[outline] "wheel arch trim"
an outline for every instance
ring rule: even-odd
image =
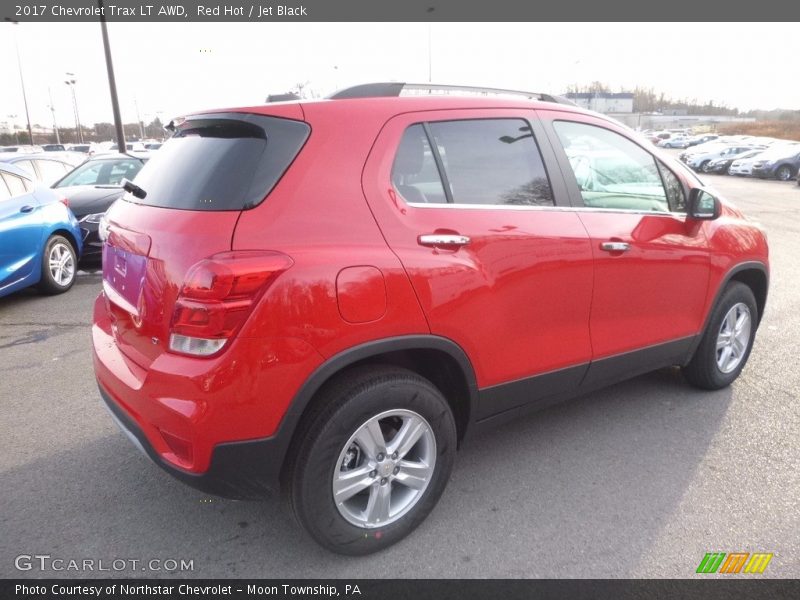
[[[746,261],[735,265],[729,269],[721,279],[719,284],[716,290],[712,301],[707,308],[702,327],[696,340],[692,345],[686,359],[687,363],[691,359],[700,343],[708,327],[714,308],[717,304],[725,288],[737,275],[746,271],[758,271],[765,277],[765,283],[764,296],[760,308],[758,319],[755,324],[758,327],[762,318],[768,294],[769,282],[769,270],[766,264],[760,261]]]
[[[319,390],[332,378],[349,367],[365,360],[396,352],[407,351],[439,351],[453,359],[458,366],[465,380],[468,392],[469,416],[467,427],[474,422],[475,417],[478,413],[478,392],[477,381],[472,364],[464,350],[452,340],[439,336],[427,334],[425,335],[407,335],[373,340],[345,350],[329,358],[314,370],[305,381],[293,398],[284,416],[272,437],[281,440],[282,452],[279,462],[283,465],[286,461],[291,444],[306,410]]]

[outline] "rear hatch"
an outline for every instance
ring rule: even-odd
[[[233,234],[240,213],[263,202],[296,157],[311,131],[308,125],[298,120],[248,113],[227,112],[194,115],[175,122],[175,133],[136,176],[133,187],[107,213],[106,241],[103,254],[103,285],[114,338],[121,351],[142,367],[148,367],[157,356],[168,350],[175,321],[183,318],[186,331],[208,331],[196,325],[203,319],[214,319],[219,315],[208,308],[239,307],[254,293],[252,272],[249,280],[242,279],[242,272],[256,270],[263,284],[264,270],[283,263],[273,257],[230,252]],[[230,334],[229,318],[217,328]],[[211,354],[206,346],[204,352],[184,352],[190,354]],[[299,104],[292,108],[301,115]],[[194,284],[186,284],[188,275]]]

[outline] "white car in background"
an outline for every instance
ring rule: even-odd
[[[759,161],[762,153],[744,158],[739,158],[733,161],[728,169],[728,175],[751,176],[754,163]]]
[[[661,140],[658,144],[659,147],[670,148],[687,148],[689,145],[689,137],[682,134],[678,134],[665,140]]]

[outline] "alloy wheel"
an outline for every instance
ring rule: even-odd
[[[409,410],[391,410],[376,415],[361,425],[345,444],[337,460],[332,483],[334,501],[340,514],[351,524],[364,528],[382,527],[403,517],[421,498],[432,479],[436,461],[436,440],[430,425],[421,415]]]
[[[63,287],[67,286],[71,282],[75,275],[75,260],[71,249],[61,242],[58,242],[51,247],[48,258],[49,271],[54,282]]]
[[[716,342],[716,360],[719,370],[723,373],[731,373],[742,361],[749,346],[752,321],[750,310],[746,304],[740,302],[731,307],[722,321]]]

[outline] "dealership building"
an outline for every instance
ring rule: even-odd
[[[634,94],[629,92],[617,93],[599,92],[577,93],[571,92],[564,95],[574,102],[580,107],[603,113],[633,113],[633,106]]]

